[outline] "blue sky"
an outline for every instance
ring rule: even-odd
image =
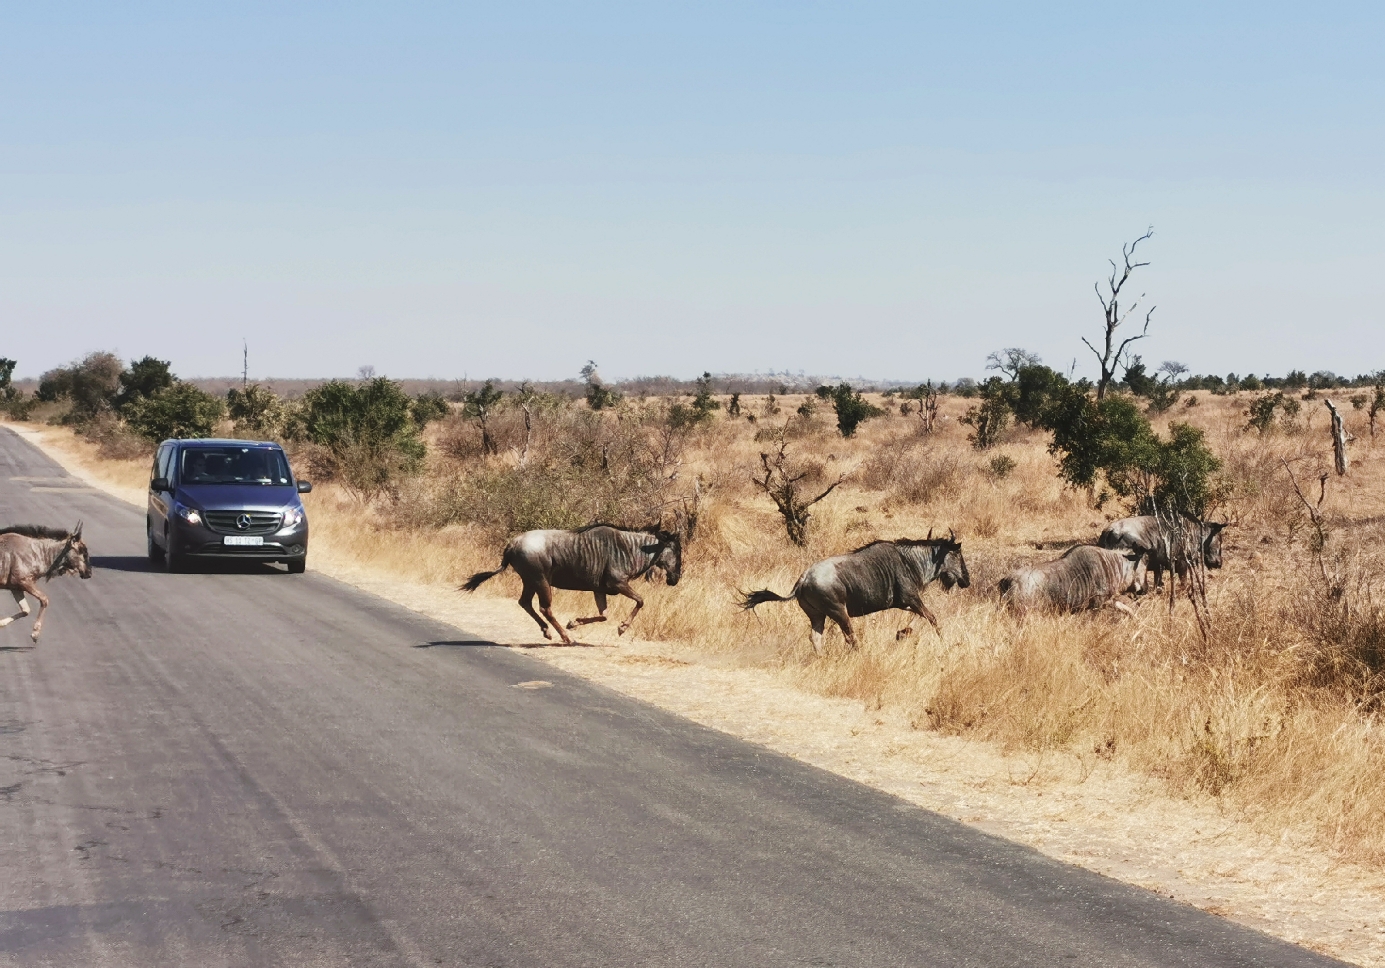
[[[394,376],[563,378],[594,357],[607,377],[781,370],[900,379],[978,375],[990,350],[1023,345],[1066,370],[1101,323],[1092,285],[1124,242],[1155,226],[1139,286],[1158,306],[1143,355],[1214,373],[1326,368],[1350,374],[1385,367],[1385,67],[1385,7],[1363,4],[1161,4],[1157,10],[1096,5],[739,3],[562,5],[522,3],[478,5],[8,5],[0,15],[0,350],[30,376],[93,348],[166,358],[185,376],[236,373],[245,336],[254,376],[340,376],[367,364]]]

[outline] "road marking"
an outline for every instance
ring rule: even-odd
[[[552,682],[541,680],[532,680],[515,684],[514,688],[526,689],[530,690],[546,688],[552,687]]]
[[[67,493],[100,493],[97,489],[88,487],[52,486],[31,486],[29,491],[44,493],[60,492]]]

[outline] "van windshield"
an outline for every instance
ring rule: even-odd
[[[219,484],[255,484],[277,486],[291,484],[289,470],[283,453],[276,449],[245,447],[199,447],[184,449],[181,454],[180,483],[184,485]]]

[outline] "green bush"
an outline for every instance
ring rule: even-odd
[[[130,430],[149,441],[156,442],[170,438],[205,438],[211,436],[225,411],[223,401],[184,381],[177,381],[152,395],[134,398],[127,403],[123,416]]]
[[[147,356],[137,361],[132,361],[131,366],[120,374],[118,380],[119,387],[114,397],[113,404],[116,410],[122,413],[136,401],[153,396],[173,385],[174,378],[170,371],[170,363]]]
[[[1248,418],[1247,429],[1253,429],[1263,434],[1268,432],[1273,426],[1277,414],[1283,426],[1289,428],[1302,408],[1300,403],[1282,391],[1277,391],[1259,397],[1251,402],[1246,412]]]
[[[227,411],[238,435],[255,439],[289,439],[288,426],[289,410],[281,399],[271,390],[258,384],[251,384],[243,388],[230,388],[227,393]]]
[[[970,408],[961,418],[961,422],[974,428],[968,438],[977,450],[988,449],[998,442],[1009,421],[1015,396],[1015,384],[1005,382],[1000,377],[990,377],[980,388],[981,404]]]
[[[834,387],[819,387],[818,395],[830,401],[836,414],[839,432],[844,439],[853,436],[861,423],[871,418],[884,415],[884,410],[870,403],[848,383],[844,382]]]
[[[1178,512],[1201,518],[1223,493],[1216,476],[1221,464],[1207,447],[1202,431],[1185,424],[1172,424],[1168,441],[1160,439],[1131,397],[1113,394],[1098,402],[1089,396],[1084,385],[1071,384],[1058,393],[1044,413],[1044,425],[1054,433],[1049,450],[1059,458],[1060,476],[1074,487],[1095,489],[1103,480],[1112,493],[1128,500],[1133,508],[1148,513],[1154,506],[1165,512]],[[1098,497],[1098,505],[1110,495],[1104,491]]]
[[[70,402],[70,409],[62,419],[64,423],[81,425],[102,413],[110,412],[120,385],[120,378],[124,368],[119,358],[108,352],[94,352],[66,367],[57,368],[42,375],[37,393],[38,399],[45,402],[54,402],[64,398]]]
[[[483,453],[489,455],[496,454],[498,449],[490,433],[488,422],[492,413],[501,402],[504,396],[503,392],[495,388],[493,381],[487,380],[481,387],[464,395],[463,402],[463,414],[475,420],[481,429]]]
[[[425,447],[418,437],[418,426],[414,419],[410,399],[394,381],[380,376],[358,386],[335,379],[305,394],[302,410],[303,431],[307,439],[325,449],[330,456],[334,471],[348,490],[365,500],[394,489],[402,478],[419,472],[425,455]]]
[[[411,413],[416,424],[421,428],[434,421],[444,419],[451,415],[451,408],[443,395],[436,391],[427,391],[416,396],[411,405]]]

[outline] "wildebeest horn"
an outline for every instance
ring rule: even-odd
[[[79,521],[72,533],[72,539],[75,541],[80,540],[83,527],[83,521],[79,520]]]
[[[952,543],[957,543],[957,537],[954,529],[950,528],[949,531],[949,541]]]
[[[930,527],[926,540],[932,540],[933,534],[933,529]]]

